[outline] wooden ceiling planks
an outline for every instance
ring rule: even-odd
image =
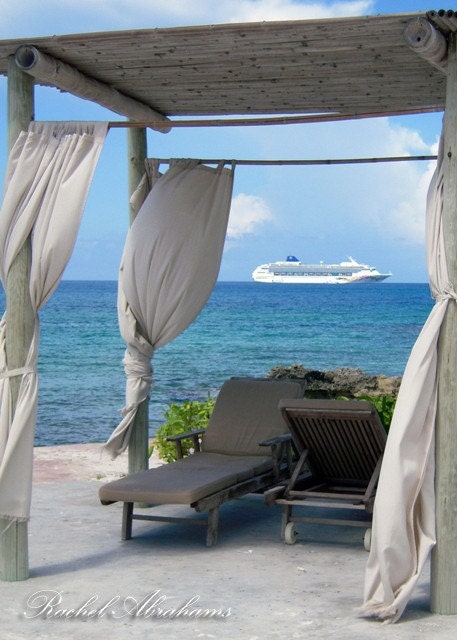
[[[439,110],[444,108],[445,76],[408,48],[402,34],[409,21],[425,13],[318,20],[219,25],[80,34],[0,41],[0,73],[6,74],[8,56],[13,54],[20,44],[32,44],[42,51],[73,66],[86,75],[97,79],[169,116],[222,116],[226,115],[330,112],[349,113],[389,113]]]

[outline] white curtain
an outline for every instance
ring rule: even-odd
[[[153,171],[149,175],[151,179],[142,183],[132,201],[141,201],[148,188],[152,186],[128,233],[119,275],[118,312],[121,334],[127,345],[124,360],[124,366],[127,378],[126,391],[126,405],[122,412],[124,417],[105,445],[113,458],[119,455],[128,445],[134,418],[139,404],[147,398],[153,384],[151,359],[155,350],[174,339],[194,320],[211,294],[218,275],[229,215],[233,182],[233,168],[211,168],[194,160],[174,161],[163,176],[158,175],[157,163],[152,162]]]
[[[0,323],[0,517],[12,520],[28,520],[31,497],[34,434],[36,417],[38,381],[36,368],[37,364],[39,333],[38,310],[56,289],[73,249],[87,194],[107,130],[106,123],[31,123],[29,131],[21,133],[9,156],[2,207],[0,214],[0,277],[5,288],[10,267],[27,238],[31,235],[31,261],[29,289],[35,320],[34,334],[24,368],[16,371],[8,370],[5,344],[8,328],[5,314]],[[22,376],[16,410],[12,417],[10,381],[13,376]]]
[[[372,544],[366,571],[365,600],[361,613],[392,622],[398,620],[405,608],[435,541],[434,454],[434,433],[437,398],[437,346],[440,330],[449,301],[457,298],[448,277],[442,226],[443,188],[443,152],[441,139],[437,167],[428,191],[426,230],[427,258],[431,291],[435,304],[413,348],[405,370],[387,442],[374,509]]]

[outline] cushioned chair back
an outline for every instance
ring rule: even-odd
[[[259,442],[288,432],[278,409],[279,400],[286,398],[290,399],[303,397],[303,387],[299,382],[287,381],[252,379],[239,379],[226,380],[220,391],[209,423],[203,438],[202,447],[203,451],[235,455],[269,455],[269,451],[264,447],[259,446]]]

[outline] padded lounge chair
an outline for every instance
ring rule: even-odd
[[[153,505],[178,504],[189,505],[199,512],[208,512],[207,520],[191,518],[185,521],[207,524],[207,546],[212,546],[217,541],[218,509],[222,503],[252,492],[262,492],[291,473],[287,468],[290,458],[286,453],[289,443],[281,436],[287,431],[277,406],[281,398],[300,398],[303,394],[303,387],[299,382],[286,381],[233,378],[224,383],[217,398],[207,429],[169,438],[177,442],[180,456],[180,441],[185,437],[192,437],[195,451],[192,455],[150,470],[132,474],[104,485],[99,489],[99,498],[104,505],[120,501],[124,503],[122,530],[122,540],[130,539],[132,534],[132,520],[182,521],[184,519],[159,515],[134,514],[134,503]]]
[[[386,438],[386,433],[374,406],[367,401],[309,400],[303,399],[292,401],[281,401],[279,407],[299,455],[299,460],[289,481],[267,491],[265,495],[266,504],[277,504],[283,507],[281,538],[288,544],[294,544],[297,532],[295,522],[305,522],[346,525],[367,527],[363,545],[369,551],[371,540],[371,519],[376,490]],[[347,510],[360,509],[364,512],[356,520],[354,511],[347,511],[353,519],[322,517],[293,515],[296,507],[339,507]]]

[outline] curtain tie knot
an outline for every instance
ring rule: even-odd
[[[449,282],[444,286],[443,290],[437,297],[437,301],[443,301],[441,300],[451,299],[457,302],[457,292],[456,292],[453,284]]]
[[[21,376],[26,374],[35,373],[35,369],[29,366],[8,370],[5,370],[1,372],[0,373],[0,379],[4,379],[9,378]]]

